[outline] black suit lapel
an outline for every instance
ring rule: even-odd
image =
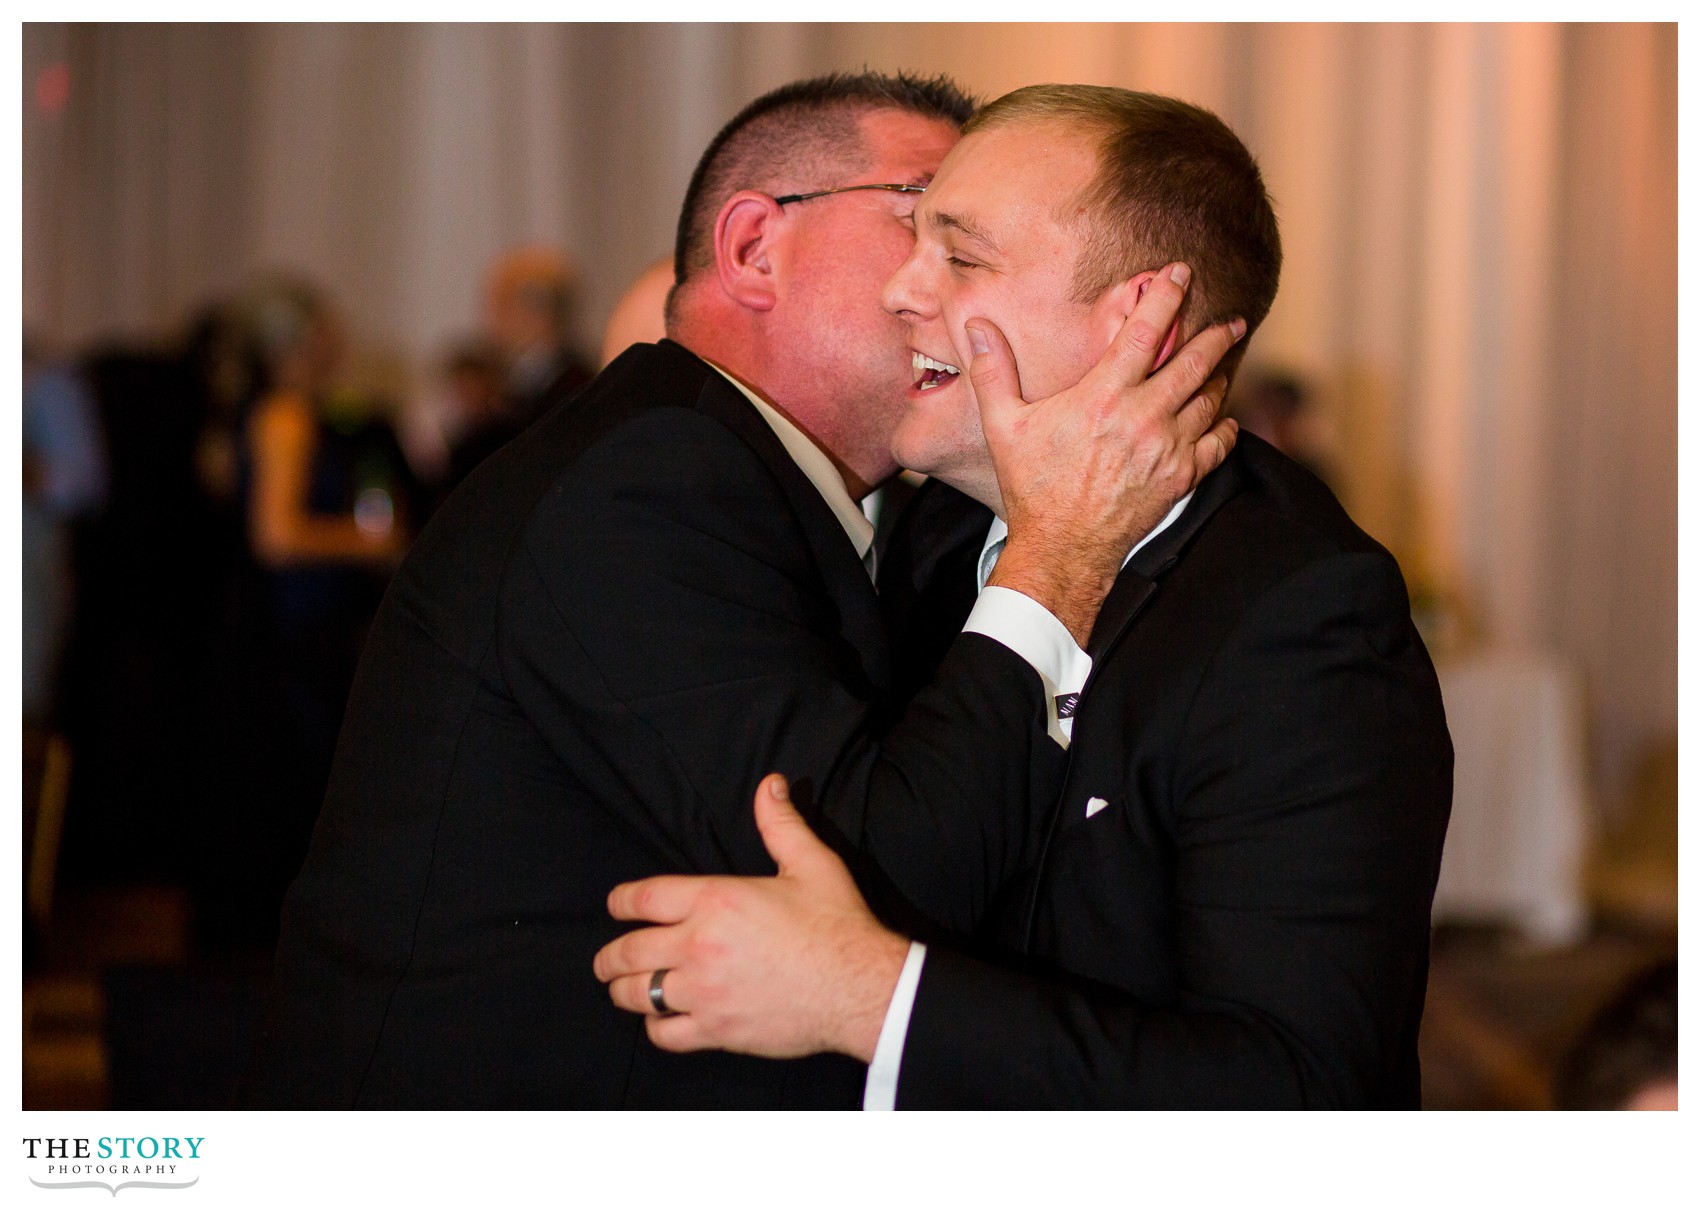
[[[1100,611],[1086,649],[1094,664],[1080,698],[1079,712],[1090,713],[1089,692],[1117,644],[1125,636],[1136,618],[1158,593],[1163,576],[1179,561],[1185,550],[1217,511],[1242,489],[1246,478],[1236,449],[1221,467],[1200,484],[1183,514],[1167,529],[1128,560]],[[1022,951],[1031,952],[1043,872],[1063,813],[1063,800],[1053,807],[1027,899],[1022,938]],[[1069,759],[1071,772],[1076,755],[1071,745]],[[1068,795],[1066,776],[1064,798]]]
[[[1135,570],[1130,564],[1123,569],[1101,607],[1086,649],[1095,670],[1156,590],[1156,582]]]
[[[870,577],[839,521],[818,490],[791,457],[769,424],[734,385],[710,366],[696,406],[732,430],[754,450],[774,476],[798,520],[814,554],[818,569],[840,614],[841,631],[860,657],[865,674],[876,687],[887,688],[891,680],[890,644]],[[666,340],[659,347],[688,352]]]
[[[1092,659],[1094,676],[1118,641],[1155,594],[1163,576],[1176,564],[1185,550],[1216,512],[1243,487],[1245,473],[1236,452],[1198,486],[1190,503],[1175,523],[1135,554],[1122,571],[1101,608],[1086,650]]]
[[[920,594],[938,593],[941,581],[958,594],[963,619],[974,602],[975,567],[993,516],[989,509],[941,481],[931,479],[915,491],[902,516],[895,521],[889,546],[890,564],[881,568],[880,582],[882,595],[890,583],[902,578]],[[965,587],[956,574],[965,563],[969,572]]]
[[[920,487],[896,523],[879,568],[879,599],[892,639],[897,693],[905,699],[931,681],[941,660],[961,629],[976,599],[976,565],[992,515],[990,510],[935,479]]]

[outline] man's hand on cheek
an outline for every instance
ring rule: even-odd
[[[609,896],[609,910],[617,920],[660,923],[616,938],[596,955],[594,967],[618,1007],[648,1016],[647,1032],[656,1046],[673,1051],[717,1048],[780,1059],[832,1051],[871,1061],[909,942],[882,927],[866,906],[841,860],[815,837],[791,803],[783,776],[768,776],[756,792],[755,819],[780,875],[770,878],[664,876],[617,886]],[[650,997],[656,973],[662,969],[661,994],[670,1015],[659,1014]]]
[[[1227,383],[1214,369],[1245,330],[1241,320],[1201,331],[1158,370],[1152,371],[1181,306],[1189,273],[1178,264],[1153,278],[1101,360],[1075,385],[1043,400],[1023,401],[1014,356],[1000,331],[989,321],[973,318],[966,323],[974,354],[969,368],[1011,535],[989,583],[1023,592],[1048,608],[1084,648],[1100,605],[1129,550],[1229,454],[1238,430],[1233,420],[1216,418]]]

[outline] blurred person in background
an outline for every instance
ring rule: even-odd
[[[22,580],[20,598],[23,823],[26,918],[24,952],[26,970],[39,954],[57,868],[59,827],[71,751],[60,729],[61,678],[64,652],[73,619],[76,581],[72,557],[75,522],[101,506],[107,491],[106,459],[95,404],[87,385],[72,365],[49,360],[27,331],[23,334],[21,560]],[[53,863],[44,872],[36,861],[50,855]]]
[[[665,313],[666,301],[675,281],[673,256],[667,255],[649,264],[631,284],[616,305],[605,328],[601,347],[600,366],[605,367],[633,344],[659,342],[665,335]]]
[[[262,386],[244,425],[238,482],[246,487],[246,517],[251,548],[259,564],[284,574],[338,570],[386,570],[404,548],[395,512],[396,500],[379,467],[338,439],[353,430],[370,428],[365,418],[350,418],[346,399],[333,396],[334,379],[345,345],[339,322],[318,290],[304,283],[276,277],[259,283],[243,300],[243,311],[261,366]]]
[[[541,245],[510,250],[497,261],[489,276],[486,299],[486,320],[489,336],[506,362],[505,410],[514,434],[526,428],[557,400],[588,383],[594,372],[571,346],[571,334],[576,316],[577,274],[569,260],[557,250]]]
[[[216,741],[205,761],[210,785],[203,800],[195,883],[203,942],[214,946],[268,943],[284,888],[298,866],[327,776],[342,712],[366,632],[396,562],[404,552],[416,489],[393,431],[371,404],[335,388],[345,343],[339,321],[321,290],[299,279],[271,275],[252,284],[236,302],[234,311],[257,372],[253,391],[236,424],[234,504],[246,538],[246,555],[232,580],[213,662],[206,723]]]
[[[106,456],[95,404],[86,382],[71,364],[46,359],[26,333],[23,346],[22,442],[23,453],[22,554],[22,705],[25,724],[50,724],[57,708],[59,667],[73,606],[72,521],[92,513],[104,503],[107,490]]]
[[[1310,471],[1332,487],[1334,483],[1316,432],[1311,390],[1297,374],[1266,370],[1247,375],[1243,384],[1237,386],[1228,403],[1228,412],[1247,431],[1257,436]]]
[[[241,519],[236,518],[241,435],[245,409],[257,395],[262,370],[242,316],[229,299],[217,299],[201,305],[190,317],[182,344],[182,358],[203,402],[201,429],[194,454],[195,474],[206,497],[242,529]]]
[[[193,453],[193,472],[205,505],[207,528],[204,550],[208,605],[217,620],[206,631],[200,678],[201,711],[223,712],[223,706],[205,703],[209,680],[230,657],[218,648],[220,641],[234,633],[233,618],[258,609],[257,602],[243,598],[242,590],[251,579],[242,477],[245,414],[259,392],[263,371],[240,310],[227,298],[205,302],[191,316],[182,346],[182,359],[193,394],[200,400],[200,422]]]
[[[572,348],[570,339],[576,312],[577,276],[570,262],[553,248],[534,246],[511,250],[494,263],[486,283],[484,335],[454,346],[441,368],[441,396],[427,402],[427,412],[437,418],[408,436],[409,453],[431,487],[433,511],[473,469],[531,425],[552,404],[586,384],[595,373]]]
[[[190,728],[197,668],[214,598],[211,513],[196,476],[194,454],[206,407],[178,348],[170,344],[108,342],[79,355],[77,373],[88,391],[105,456],[105,500],[74,520],[75,607],[64,657],[58,718],[74,754],[66,813],[63,855],[66,882],[175,878],[181,870],[186,784],[196,745]]]
[[[327,761],[364,631],[393,566],[405,550],[407,511],[413,497],[405,460],[391,430],[365,401],[332,389],[345,346],[340,324],[323,295],[305,283],[274,277],[260,282],[244,297],[243,310],[262,370],[261,389],[243,428],[238,477],[251,554],[266,578],[272,621],[300,676],[313,678],[306,667],[316,667],[320,683],[299,706],[310,751]]]
[[[442,469],[434,485],[433,502],[438,505],[477,465],[518,434],[504,401],[504,368],[500,350],[476,338],[455,346],[441,365],[446,452]]]

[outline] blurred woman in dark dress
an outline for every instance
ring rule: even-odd
[[[238,301],[237,310],[259,369],[258,388],[236,427],[235,504],[245,526],[247,558],[226,612],[223,715],[213,723],[220,743],[211,759],[215,788],[206,821],[198,916],[203,942],[213,946],[267,943],[275,935],[277,907],[303,856],[326,781],[344,706],[364,637],[395,563],[404,552],[413,484],[392,429],[333,392],[344,343],[337,318],[322,293],[302,281],[273,276],[257,283]]]

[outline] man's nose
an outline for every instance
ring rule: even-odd
[[[887,312],[903,320],[921,319],[930,314],[931,293],[926,290],[922,278],[919,256],[920,251],[917,247],[886,283],[882,291],[882,305]]]

